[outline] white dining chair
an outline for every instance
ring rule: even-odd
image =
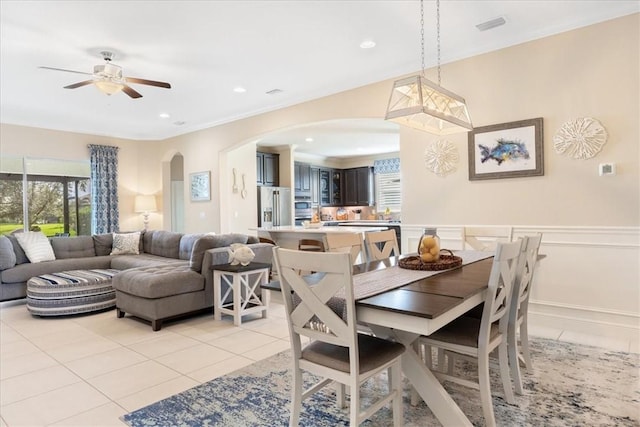
[[[364,238],[368,261],[370,261],[386,259],[392,256],[399,256],[400,252],[397,241],[396,230],[390,229],[381,231],[365,233]]]
[[[462,249],[468,249],[480,251],[494,251],[498,242],[509,242],[512,240],[513,228],[509,226],[471,226],[462,228]]]
[[[532,365],[529,347],[528,332],[528,307],[534,275],[538,260],[539,249],[543,235],[539,233],[533,236],[527,236],[523,238],[520,258],[513,290],[509,315],[508,339],[509,363],[516,393],[523,394],[520,366],[521,362],[527,369],[531,369]],[[518,330],[519,334],[520,346],[518,346]]]
[[[274,248],[273,259],[278,268],[292,347],[294,367],[293,372],[292,399],[290,426],[298,426],[303,401],[324,387],[335,382],[341,384],[336,401],[339,407],[344,408],[344,386],[348,386],[350,393],[349,426],[357,426],[387,404],[392,402],[393,426],[401,426],[403,422],[402,409],[402,388],[401,357],[406,349],[402,344],[367,335],[358,334],[356,330],[355,303],[353,293],[352,264],[348,253],[308,252]],[[388,388],[385,393],[365,408],[361,408],[360,384],[387,370]],[[303,370],[323,378],[318,383],[303,391]],[[324,274],[319,281],[297,273],[300,269],[319,272]],[[302,337],[307,337],[311,341],[303,347]]]
[[[326,250],[329,252],[346,252],[350,254],[352,264],[358,264],[366,261],[365,256],[366,252],[362,235],[361,233],[327,233],[325,238],[327,243]]]
[[[421,336],[417,342],[422,348],[424,359],[430,369],[434,369],[431,363],[431,348],[443,350],[447,364],[439,355],[438,362],[438,370],[433,370],[434,375],[441,380],[446,380],[478,389],[486,425],[494,427],[495,423],[489,376],[489,363],[490,353],[497,348],[498,352],[500,371],[506,401],[513,405],[515,401],[511,385],[508,356],[508,344],[507,340],[510,302],[520,254],[521,240],[510,243],[498,243],[491,271],[481,319],[464,316],[458,318],[429,336]],[[471,359],[476,361],[478,366],[478,382],[473,382],[455,375],[454,368],[454,360],[459,358],[466,360]]]

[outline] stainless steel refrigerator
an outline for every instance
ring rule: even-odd
[[[260,186],[258,192],[258,227],[285,226],[292,225],[292,217],[291,212],[292,206],[291,189],[286,187],[270,187]]]

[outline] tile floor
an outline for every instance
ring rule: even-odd
[[[283,306],[275,302],[271,304],[268,320],[255,316],[245,316],[241,327],[234,327],[231,317],[225,315],[222,321],[215,321],[211,315],[202,315],[165,324],[159,332],[153,332],[147,323],[128,316],[118,320],[114,310],[96,314],[57,318],[41,318],[30,316],[23,301],[0,303],[0,426],[123,426],[119,416],[225,374],[289,348],[288,333]],[[638,343],[578,334],[549,328],[538,328],[531,331],[531,335],[605,347],[615,350],[638,352]]]

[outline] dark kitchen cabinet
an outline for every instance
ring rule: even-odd
[[[312,206],[316,206],[320,205],[320,169],[316,167],[310,167],[311,198]]]
[[[294,188],[295,196],[300,199],[311,199],[311,165],[304,163],[294,162]]]
[[[257,184],[265,186],[279,186],[279,154],[272,153],[256,152],[256,164]]]
[[[331,203],[336,206],[344,204],[343,195],[343,170],[333,169],[332,172],[332,179],[331,196],[332,198]]]
[[[320,168],[319,171],[319,202],[320,206],[330,206],[332,203],[331,191],[332,185],[332,169]]]
[[[371,167],[361,167],[357,168],[347,169],[343,171],[344,179],[344,204],[348,206],[368,206],[374,204],[373,187],[373,172]]]

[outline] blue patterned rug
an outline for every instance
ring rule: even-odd
[[[524,396],[516,396],[516,405],[510,405],[503,399],[501,383],[496,369],[492,370],[492,389],[496,423],[502,426],[596,426],[640,426],[639,355],[604,350],[597,348],[535,338],[531,343],[534,366],[533,372],[523,371]],[[290,406],[290,353],[286,351],[269,358],[125,415],[122,420],[131,426],[287,426]],[[299,425],[313,427],[348,426],[348,414],[336,408],[334,395],[329,387],[305,402]],[[446,382],[445,387],[474,425],[484,425],[478,391]],[[409,385],[405,378],[404,402],[404,418],[406,426],[440,425],[423,401],[415,407],[410,405]],[[362,426],[391,426],[391,410],[384,408]],[[386,379],[367,382],[362,389],[363,397],[372,396],[386,387]]]

